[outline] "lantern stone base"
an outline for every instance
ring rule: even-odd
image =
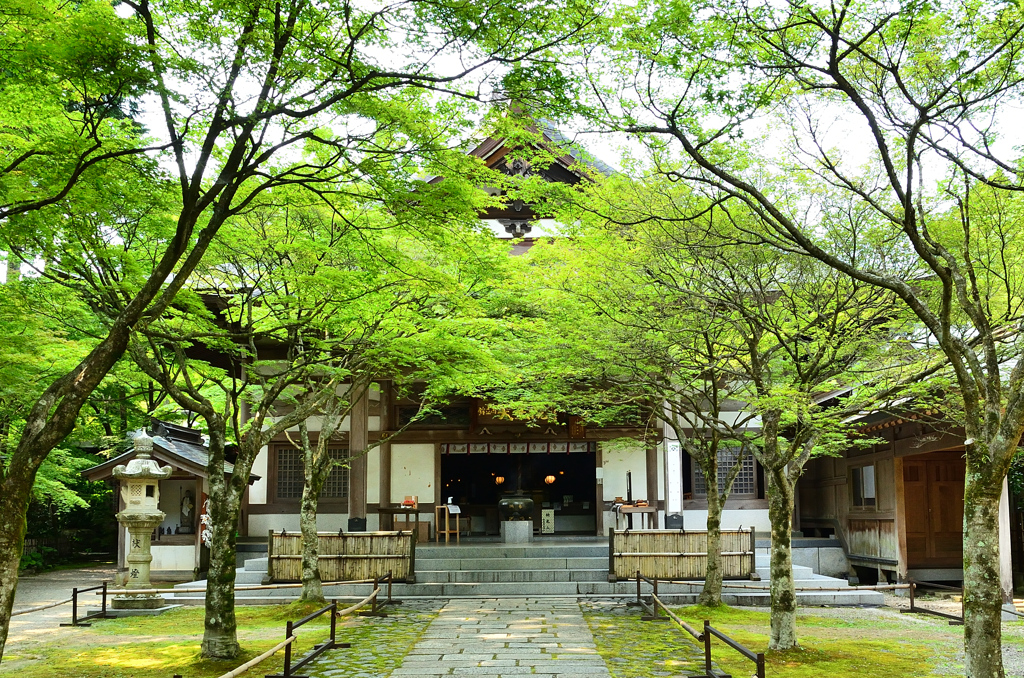
[[[115,610],[153,610],[167,606],[167,602],[160,594],[148,594],[136,595],[127,594],[115,596],[111,601],[111,608]]]
[[[500,528],[501,539],[503,543],[528,543],[533,541],[533,520],[521,520],[519,521],[501,521]]]
[[[161,607],[152,609],[108,609],[107,615],[113,618],[147,616],[155,616],[184,606],[180,604],[174,604],[172,605],[165,605]]]

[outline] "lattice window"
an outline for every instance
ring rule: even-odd
[[[751,454],[747,453],[743,460],[741,469],[735,479],[730,493],[730,497],[756,497],[756,476],[754,460]],[[718,454],[718,487],[720,492],[724,489],[728,474],[738,459],[739,450],[720,450]],[[694,460],[694,496],[707,497],[707,488],[703,472],[699,465]]]
[[[302,454],[300,450],[292,447],[280,447],[277,453],[277,489],[276,498],[281,499],[301,499],[304,481]],[[349,471],[347,467],[335,465],[324,484],[320,498],[343,499],[348,497]],[[348,458],[348,448],[328,448],[328,453],[333,460],[342,460]]]
[[[290,447],[280,447],[277,452],[277,479],[276,498],[281,499],[297,499],[301,498],[304,481],[302,454],[300,450]]]
[[[335,465],[325,483],[321,493],[321,498],[348,498],[349,474],[349,470],[346,466]],[[331,448],[327,450],[330,456],[334,460],[343,460],[347,458],[349,452],[347,448]]]

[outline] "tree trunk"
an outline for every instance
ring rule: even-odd
[[[971,468],[970,454],[965,482],[963,558],[964,578],[964,638],[966,662],[965,668],[968,678],[1002,678],[1004,674],[1001,649],[1001,620],[1003,599],[1001,585],[999,535],[999,508],[1003,477],[988,465],[983,474]]]
[[[311,465],[306,463],[305,478],[300,506],[300,526],[302,537],[302,589],[301,600],[316,602],[325,602],[318,564],[317,514],[319,491]]]
[[[708,484],[708,513],[706,525],[707,531],[707,561],[704,585],[697,602],[698,605],[715,607],[723,604],[721,599],[723,580],[723,572],[721,552],[721,528],[722,504],[720,496],[714,489],[714,485]]]
[[[0,589],[0,661],[2,661],[4,647],[12,611],[18,578],[18,573],[27,526],[26,515],[31,496],[32,478],[22,479],[19,484],[17,476],[8,476],[0,486],[0,582],[4,582]]]
[[[210,528],[212,533],[210,544],[210,564],[207,577],[204,636],[201,644],[202,656],[208,658],[233,659],[238,656],[240,649],[237,641],[234,592],[236,569],[236,527],[239,516],[241,494],[237,489],[239,476],[242,492],[246,486],[249,472],[236,464],[231,483],[226,482],[223,470],[225,436],[223,422],[218,432],[210,425],[210,463],[208,467]]]
[[[767,493],[771,531],[770,580],[770,595],[771,601],[769,650],[787,650],[797,646],[796,615],[796,596],[793,576],[791,543],[792,533],[792,518],[794,506],[794,484],[785,473],[785,467],[773,469],[766,468]]]

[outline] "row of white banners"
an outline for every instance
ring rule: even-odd
[[[511,442],[507,443],[441,443],[441,454],[528,454],[579,453],[596,452],[596,442]]]

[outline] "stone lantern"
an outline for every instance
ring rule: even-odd
[[[112,601],[113,609],[156,609],[165,606],[164,598],[157,594],[130,594],[131,589],[150,589],[151,537],[153,532],[165,518],[165,514],[158,509],[159,495],[159,481],[168,478],[172,471],[171,466],[159,467],[151,457],[154,441],[143,431],[134,440],[136,456],[126,464],[113,468],[112,475],[121,482],[121,496],[126,507],[117,514],[118,523],[129,531],[127,562],[126,593],[116,596]]]

